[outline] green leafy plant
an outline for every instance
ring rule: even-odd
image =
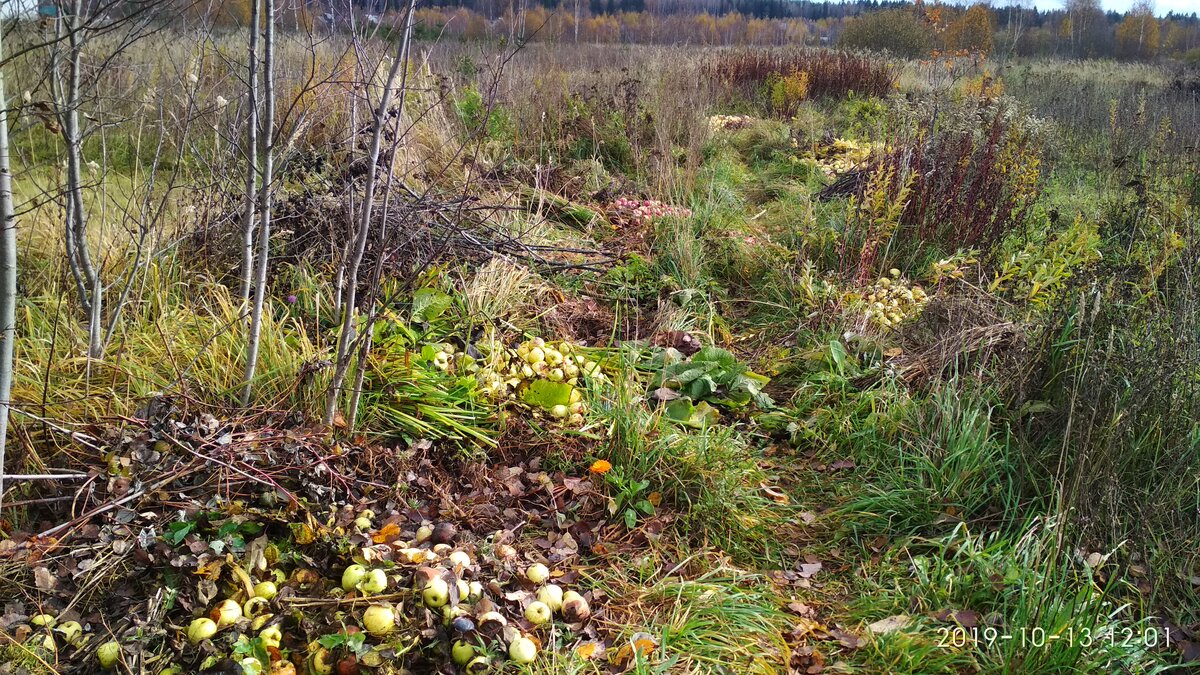
[[[614,470],[604,475],[606,480],[615,492],[615,496],[611,498],[608,508],[610,515],[620,518],[629,529],[633,529],[641,516],[653,516],[656,510],[652,499],[657,499],[654,493],[646,493],[650,486],[650,480],[638,480],[627,477],[619,470]]]
[[[344,631],[328,634],[320,637],[317,641],[321,646],[331,650],[336,649],[343,648],[358,655],[362,654],[369,650],[366,644],[366,633],[362,632],[350,633]]]
[[[663,350],[653,358],[657,373],[651,383],[652,388],[665,388],[677,391],[695,401],[706,401],[732,408],[742,408],[752,403],[761,408],[773,407],[773,400],[761,389],[770,381],[768,377],[754,372],[738,362],[735,356],[726,350],[714,347],[704,347],[689,359],[684,360],[679,352],[672,349]]]
[[[244,635],[240,635],[234,644],[232,650],[232,654],[243,657],[251,657],[260,664],[260,668],[264,669],[270,667],[271,661],[270,656],[264,643],[261,637],[257,637],[249,638]],[[243,672],[247,672],[250,670],[244,660],[240,659]],[[258,672],[264,672],[263,669]]]

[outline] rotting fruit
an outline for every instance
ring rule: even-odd
[[[377,568],[371,570],[361,582],[358,586],[363,593],[370,594],[378,594],[383,592],[387,587],[387,577],[385,571]]]
[[[535,625],[541,625],[547,623],[551,618],[552,613],[550,607],[545,603],[540,601],[536,601],[529,604],[525,611],[525,618]]]
[[[97,649],[97,658],[101,667],[105,670],[113,670],[119,660],[121,652],[121,647],[119,643],[115,641],[111,641],[103,644]]]
[[[434,608],[439,608],[443,606],[448,602],[449,596],[449,590],[447,582],[442,577],[436,577],[429,582],[422,591],[422,598],[427,607]]]
[[[263,598],[268,601],[274,598],[278,593],[278,589],[275,583],[270,581],[264,581],[255,585],[253,589],[256,597]]]
[[[77,621],[65,621],[58,625],[54,630],[58,632],[63,636],[67,643],[77,647],[81,643],[82,631],[82,627]]]
[[[556,612],[561,610],[564,596],[563,589],[559,586],[551,584],[539,589],[537,596],[539,601],[548,606],[550,610]]]
[[[363,565],[353,564],[346,568],[342,576],[341,585],[344,591],[354,590],[367,574],[367,570]]]
[[[218,628],[223,628],[231,625],[237,622],[243,616],[242,607],[235,601],[231,599],[225,599],[219,603],[215,609],[210,613],[210,617],[216,622]]]
[[[280,647],[282,640],[282,634],[279,626],[271,626],[264,629],[260,632],[259,636],[264,646],[277,649]]]
[[[476,651],[474,645],[464,640],[458,640],[453,643],[451,653],[452,659],[456,665],[464,666],[476,657]]]
[[[372,605],[363,613],[363,625],[366,629],[368,633],[374,636],[381,636],[389,634],[395,627],[395,615],[394,611],[391,607],[384,605]]]
[[[189,642],[193,644],[197,644],[216,635],[218,628],[217,624],[209,618],[197,618],[190,623],[187,632]]]
[[[521,665],[526,665],[531,663],[536,659],[537,653],[537,647],[532,640],[526,637],[519,637],[510,644],[508,652],[510,659],[514,662]]]
[[[569,591],[564,594],[562,610],[564,617],[568,622],[575,623],[586,620],[590,614],[590,608],[586,600],[580,595],[573,591]]]
[[[538,584],[544,583],[549,577],[549,570],[544,564],[536,563],[527,568],[525,575],[528,580],[533,583]]]

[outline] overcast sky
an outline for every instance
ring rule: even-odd
[[[1173,11],[1177,13],[1187,13],[1200,12],[1200,0],[1155,0],[1153,3],[1156,15],[1161,16]],[[1101,4],[1104,9],[1125,12],[1131,7],[1135,0],[1101,0]],[[1065,3],[1061,0],[1034,0],[1039,9],[1061,9]],[[993,6],[1002,6],[1006,4],[1003,0],[993,0]]]

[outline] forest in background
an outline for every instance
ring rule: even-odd
[[[912,58],[937,50],[964,51],[1008,57],[1110,58],[1125,60],[1177,59],[1189,63],[1200,63],[1200,19],[1196,14],[1155,16],[1152,2],[1139,3],[1125,13],[1102,10],[1099,0],[1069,0],[1063,9],[1038,10],[1030,3],[992,6],[984,3],[963,6],[933,2],[785,2],[781,0],[750,0],[742,2],[684,2],[680,0],[580,0],[576,2],[502,2],[498,0],[447,0],[421,6],[417,34],[429,39],[441,38],[578,43],[687,44],[714,46],[757,45],[841,46],[887,52]],[[245,0],[226,0],[205,10],[226,25],[243,25],[249,15]],[[397,20],[395,4],[366,2],[356,5],[362,16],[392,24]],[[314,5],[304,11],[345,22],[344,11],[326,11]]]

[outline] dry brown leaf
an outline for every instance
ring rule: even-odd
[[[57,584],[57,580],[47,567],[41,566],[33,568],[34,579],[36,587],[43,592],[53,590]]]
[[[843,646],[849,649],[858,649],[864,642],[862,638],[850,632],[836,628],[829,631],[830,636]]]
[[[225,562],[220,559],[214,559],[200,565],[196,570],[195,574],[209,580],[215,581],[220,575]]]

